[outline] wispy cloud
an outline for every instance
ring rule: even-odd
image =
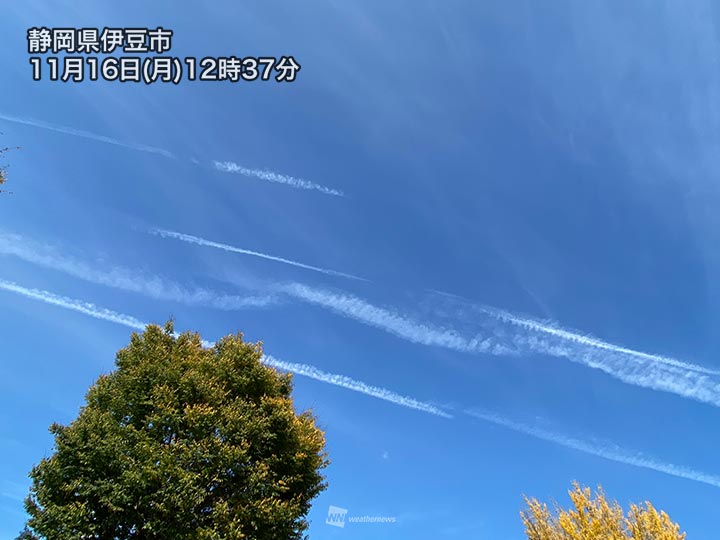
[[[176,155],[168,150],[162,148],[130,142],[76,128],[54,124],[41,120],[25,117],[21,117],[0,112],[0,120],[55,132],[76,137],[84,138],[133,150],[159,155],[172,159],[179,159]],[[270,182],[282,184],[294,188],[319,191],[324,194],[340,197],[346,196],[342,191],[324,186],[311,181],[277,173],[269,170],[249,168],[233,162],[212,161],[213,169],[227,173],[234,173]],[[197,166],[200,162],[195,157],[185,158]]]
[[[605,373],[625,383],[653,390],[666,392],[715,406],[720,408],[720,378],[693,370],[676,367],[648,359],[644,359],[594,348],[556,338],[539,336],[529,333],[512,335],[511,339],[514,346],[521,350],[562,358]]]
[[[5,479],[2,483],[3,487],[3,490],[0,494],[0,496],[16,501],[23,502],[27,495],[29,486],[24,483],[10,481]]]
[[[269,355],[263,355],[262,361],[267,365],[349,390],[387,401],[400,406],[447,418],[453,418],[450,414],[435,406],[394,392],[384,388],[370,385],[343,375],[325,372],[310,365],[286,362],[280,360]],[[108,321],[138,330],[144,330],[147,324],[134,317],[116,312],[90,303],[58,295],[44,290],[27,288],[11,282],[0,279],[0,290],[11,292],[39,301],[88,315],[95,318]],[[210,348],[214,346],[214,342],[203,341],[203,346]]]
[[[297,267],[322,273],[328,275],[343,277],[356,280],[367,281],[366,279],[350,274],[320,267],[314,266],[291,260],[230,245],[204,239],[199,237],[164,229],[154,228],[149,230],[150,233],[164,238],[174,239],[201,246],[210,247],[234,253],[248,255]]]
[[[324,186],[308,180],[280,174],[267,170],[248,168],[233,162],[225,161],[226,162],[214,161],[213,165],[219,171],[227,173],[233,173],[270,182],[282,184],[298,189],[315,190],[324,194],[341,197],[345,196],[342,191]]]
[[[375,306],[355,296],[314,288],[297,283],[279,286],[279,290],[293,297],[328,309],[341,315],[388,332],[408,341],[423,345],[438,346],[462,352],[504,354],[511,351],[490,336],[466,338],[451,329],[444,329],[416,321],[389,309]]]
[[[35,119],[25,117],[21,117],[0,113],[0,119],[10,122],[47,130],[53,131],[64,134],[93,140],[138,151],[146,152],[161,155],[168,158],[176,158],[173,154],[167,150],[160,148],[146,145],[142,145],[120,140],[100,134],[65,126],[58,125]]]
[[[720,476],[710,474],[686,467],[665,462],[653,457],[624,449],[613,443],[593,440],[587,441],[512,420],[496,414],[475,410],[465,410],[466,414],[478,419],[495,424],[519,433],[608,460],[633,466],[648,469],[669,475],[710,485],[716,487],[720,487]]]
[[[157,276],[129,270],[121,267],[101,265],[95,267],[59,252],[55,247],[38,243],[19,235],[0,231],[0,255],[17,257],[27,262],[62,272],[82,280],[127,291],[138,293],[157,300],[172,301],[189,305],[202,305],[219,309],[230,310],[266,306],[277,301],[275,296],[245,296],[221,294],[202,288],[190,289]]]
[[[470,336],[465,336],[453,328],[439,328],[431,324],[414,320],[393,310],[376,306],[352,295],[340,294],[295,283],[280,286],[279,290],[297,299],[320,306],[340,315],[380,329],[410,342],[431,346],[436,346],[464,353],[486,353],[498,355],[533,353],[563,358],[603,372],[626,383],[654,390],[667,392],[720,407],[720,379],[711,374],[712,370],[689,369],[684,363],[678,361],[674,364],[660,361],[652,355],[629,355],[623,352],[614,351],[609,347],[598,347],[578,339],[569,339],[565,336],[531,331],[509,332],[507,321],[496,321],[494,328],[490,325],[483,332]]]
[[[145,328],[146,324],[133,317],[126,315],[85,302],[62,296],[40,289],[27,288],[12,282],[0,279],[0,290],[11,292],[36,300],[53,305],[88,315],[97,319],[105,320],[131,328],[141,330]]]
[[[377,398],[405,407],[447,418],[453,418],[450,414],[440,408],[425,402],[419,401],[413,398],[401,395],[384,388],[370,385],[343,375],[328,373],[309,365],[285,362],[268,355],[264,355],[263,362],[270,366],[330,384]]]
[[[673,476],[720,487],[720,477],[689,468],[668,463],[640,453],[627,451],[614,444],[582,440],[522,423],[494,414],[476,410],[466,410],[465,414],[533,437],[609,460],[652,470]],[[328,373],[309,365],[285,362],[265,354],[261,360],[267,365],[360,393],[404,407],[446,418],[453,418],[447,411],[428,403],[404,396],[384,388],[372,386],[343,375]],[[0,289],[53,305],[85,314],[95,318],[108,321],[138,330],[143,330],[147,324],[131,316],[123,314],[85,302],[58,295],[48,291],[28,288],[0,279]],[[214,343],[204,341],[203,346],[212,347]]]
[[[488,306],[480,305],[476,308],[483,313],[495,318],[499,321],[513,325],[529,331],[545,334],[576,344],[623,355],[634,357],[639,359],[711,375],[720,375],[720,370],[713,369],[665,356],[634,350],[620,345],[614,344],[555,325],[525,317],[520,316]]]

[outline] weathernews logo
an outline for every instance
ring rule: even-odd
[[[396,519],[394,516],[390,517],[384,516],[347,516],[349,510],[331,505],[330,504],[325,524],[341,528],[344,528],[346,523],[396,523]]]
[[[345,526],[345,522],[348,511],[349,510],[330,505],[328,510],[328,514],[326,520],[326,524],[342,528],[346,527]]]

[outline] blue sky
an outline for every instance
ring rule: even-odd
[[[327,471],[329,486],[311,509],[311,539],[521,538],[522,494],[563,501],[571,481],[602,486],[623,504],[648,499],[669,512],[694,539],[713,539],[720,475],[717,426],[720,400],[718,249],[720,78],[716,10],[710,2],[442,2],[224,2],[184,4],[173,2],[28,2],[7,5],[0,21],[0,125],[3,146],[22,146],[6,157],[13,195],[0,197],[0,322],[3,343],[0,367],[0,537],[9,537],[21,528],[29,468],[53,448],[48,425],[74,419],[89,384],[113,367],[114,353],[127,342],[132,325],[175,318],[178,329],[198,330],[209,341],[240,329],[249,340],[263,340],[266,353],[296,372],[296,405],[313,409],[326,433],[332,464]],[[294,56],[303,67],[293,84],[194,82],[169,85],[32,81],[25,32],[33,27],[165,27],[174,30],[173,56]],[[395,516],[396,523],[330,526],[325,523],[329,505],[347,509],[349,516]]]

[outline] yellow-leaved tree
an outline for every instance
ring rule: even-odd
[[[569,493],[573,506],[567,510],[556,506],[552,511],[547,504],[525,497],[527,507],[521,514],[528,540],[684,540],[686,536],[665,512],[656,510],[651,503],[647,502],[639,505],[632,505],[626,515],[616,501],[608,501],[602,489],[598,488],[594,495],[591,490],[574,483]]]

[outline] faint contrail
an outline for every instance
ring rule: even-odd
[[[387,389],[370,385],[343,375],[324,372],[310,365],[285,362],[268,355],[263,355],[262,360],[266,365],[320,381],[390,402],[400,406],[447,418],[453,418],[450,414],[430,404],[399,394]],[[48,291],[27,288],[11,282],[0,279],[0,289],[14,293],[49,304],[82,313],[95,318],[112,322],[137,330],[144,330],[147,324],[131,316],[122,314],[93,304],[54,294]],[[215,346],[213,342],[203,341],[203,345],[208,348]]]
[[[154,228],[149,230],[150,233],[164,238],[168,238],[180,240],[189,243],[202,246],[211,247],[229,252],[249,255],[289,265],[330,275],[348,278],[356,280],[369,281],[365,279],[354,275],[333,270],[314,266],[283,258],[237,247],[204,239],[199,237],[164,229]]]
[[[627,355],[654,362],[710,375],[720,375],[720,370],[711,369],[697,364],[686,362],[668,357],[635,350],[607,342],[599,339],[528,318],[519,316],[487,306],[475,306],[478,310],[499,320],[531,331],[543,333],[574,343],[615,353]]]
[[[52,124],[47,122],[30,118],[26,118],[0,113],[0,119],[14,123],[26,125],[38,128],[57,132],[73,136],[80,137],[139,151],[157,154],[169,158],[176,158],[172,153],[164,149],[151,146],[137,144],[123,141],[106,136],[70,127]]]
[[[230,310],[268,306],[277,300],[272,296],[246,296],[219,294],[205,289],[188,289],[178,284],[166,281],[156,275],[148,275],[113,266],[101,268],[92,267],[86,263],[60,253],[54,247],[40,244],[18,235],[0,231],[0,255],[14,256],[30,263],[56,270],[86,281],[127,291],[139,293],[154,299],[172,301],[189,305],[202,305],[219,309]]]
[[[599,441],[585,441],[565,435],[522,423],[491,413],[474,410],[465,410],[466,414],[481,420],[489,422],[526,435],[608,460],[660,472],[669,475],[710,485],[716,487],[720,487],[720,476],[709,474],[686,467],[664,462],[638,452],[629,451],[611,443]]]
[[[304,364],[291,363],[278,360],[269,355],[263,355],[263,362],[270,366],[323,382],[361,393],[405,407],[414,409],[446,418],[453,418],[450,414],[435,406],[394,392],[384,388],[369,385],[361,381],[355,380],[343,375],[333,374],[322,371],[312,366]]]
[[[248,168],[233,162],[227,162],[214,161],[213,164],[216,169],[222,172],[239,174],[247,177],[251,177],[275,183],[284,184],[297,189],[316,190],[328,195],[343,197],[345,196],[342,191],[324,186],[310,181],[265,170]]]
[[[151,153],[172,159],[177,159],[176,155],[166,149],[124,141],[107,136],[71,127],[54,124],[40,120],[0,113],[0,119],[9,122],[20,124],[82,138],[88,139],[138,151]],[[249,168],[245,167],[233,162],[212,161],[212,165],[217,170],[228,173],[235,173],[271,182],[283,184],[294,188],[311,190],[315,190],[325,194],[341,197],[345,196],[342,191],[324,186],[307,180],[277,173],[273,171]],[[200,162],[195,158],[188,159],[197,166]]]
[[[377,328],[411,342],[431,346],[437,346],[464,353],[486,353],[498,355],[516,354],[520,352],[535,353],[563,358],[603,372],[628,384],[675,394],[680,396],[720,407],[720,379],[699,371],[656,361],[652,358],[641,358],[594,347],[578,342],[551,335],[546,336],[528,332],[509,334],[503,328],[489,329],[483,333],[465,337],[453,329],[441,329],[426,323],[417,321],[391,310],[373,305],[357,297],[309,287],[298,282],[277,287],[279,291],[306,302],[320,306],[343,316]]]
[[[18,294],[33,299],[88,315],[92,317],[116,323],[133,329],[144,330],[146,324],[133,317],[115,312],[111,310],[99,307],[93,304],[58,295],[44,290],[28,288],[19,285],[12,282],[0,279],[0,289]]]

